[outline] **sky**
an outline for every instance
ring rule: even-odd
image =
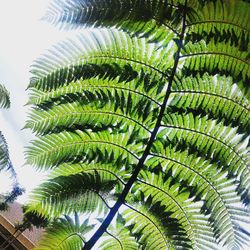
[[[8,142],[11,159],[17,173],[19,182],[22,187],[26,189],[25,194],[18,198],[19,202],[24,203],[32,189],[39,184],[44,177],[44,173],[38,173],[35,169],[30,166],[24,165],[24,150],[28,143],[33,138],[30,130],[21,130],[24,126],[27,115],[28,107],[24,106],[28,99],[28,93],[24,90],[27,88],[31,74],[29,72],[33,61],[48,50],[54,44],[61,41],[70,36],[70,32],[62,31],[41,19],[45,13],[48,5],[51,0],[0,0],[0,84],[3,84],[10,91],[11,104],[11,108],[7,110],[0,110],[0,129]],[[0,173],[0,186],[1,192],[9,189],[9,179],[4,173]]]

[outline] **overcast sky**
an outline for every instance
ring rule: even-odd
[[[21,130],[27,115],[27,107],[23,107],[27,100],[27,93],[25,90],[28,84],[30,76],[29,70],[33,60],[42,54],[54,44],[66,38],[69,34],[41,20],[42,17],[50,0],[0,0],[0,83],[5,85],[10,92],[11,100],[11,108],[8,110],[0,110],[0,129],[3,133],[8,141],[11,159],[18,175],[19,182],[26,190],[26,194],[18,199],[19,202],[24,202],[27,198],[29,191],[38,184],[42,177],[42,173],[37,173],[31,166],[24,166],[24,148],[29,142],[32,136],[28,130]],[[2,172],[0,175],[0,190],[8,189],[8,179]]]

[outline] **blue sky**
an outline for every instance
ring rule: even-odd
[[[67,32],[62,31],[43,21],[41,21],[41,17],[45,14],[46,8],[50,0],[0,0],[0,83],[5,85],[10,92],[11,96],[11,108],[8,110],[0,110],[0,129],[4,134],[8,142],[11,158],[17,172],[20,184],[26,189],[26,193],[21,197],[17,198],[19,202],[25,202],[30,191],[33,188],[42,180],[44,174],[36,172],[31,166],[24,166],[24,148],[32,138],[32,136],[29,130],[22,130],[27,114],[28,107],[24,106],[28,99],[27,91],[25,91],[29,81],[30,75],[29,71],[33,61],[42,54],[54,44],[64,39],[69,36]],[[1,191],[9,189],[9,181],[5,174],[1,172],[0,177],[0,185]]]

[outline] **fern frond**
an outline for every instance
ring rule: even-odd
[[[249,149],[246,145],[247,139],[245,141],[244,136],[236,133],[237,129],[225,126],[215,120],[211,120],[206,117],[195,116],[191,113],[182,114],[174,113],[173,114],[169,113],[164,117],[164,127],[167,127],[158,136],[164,136],[166,141],[170,141],[171,144],[175,144],[180,141],[184,141],[188,145],[193,146],[205,156],[206,155],[213,159],[220,159],[220,161],[224,166],[228,166],[229,173],[236,175],[245,182],[245,186],[249,177]]]
[[[163,208],[158,204],[151,204],[151,199],[147,199],[142,204],[132,206],[128,204],[124,204],[127,208],[122,214],[126,222],[126,226],[131,228],[132,233],[138,238],[137,241],[144,246],[142,248],[151,249],[171,249],[184,247],[189,248],[190,244],[189,240],[183,237],[183,231],[178,227],[178,223],[174,220],[169,217],[165,212]]]
[[[69,214],[75,211],[82,213],[89,213],[95,211],[99,211],[99,213],[108,209],[107,204],[103,196],[107,196],[111,191],[115,185],[116,180],[113,175],[101,172],[94,171],[92,172],[83,172],[66,176],[61,176],[50,179],[34,190],[31,196],[31,204],[28,211],[36,211],[38,214],[47,218],[55,218],[60,216],[63,214]]]
[[[39,136],[26,151],[27,163],[50,172],[48,181],[35,191],[34,199],[29,206],[31,210],[53,218],[76,210],[86,217],[91,213],[99,223],[97,229],[93,229],[92,236],[84,235],[86,239],[83,250],[90,250],[99,238],[103,241],[97,245],[101,249],[218,249],[223,244],[231,250],[244,248],[250,237],[243,226],[250,223],[249,213],[250,189],[249,121],[250,97],[248,82],[250,78],[249,63],[249,15],[246,10],[249,4],[241,0],[191,0],[127,0],[97,0],[58,0],[53,2],[46,18],[53,23],[67,28],[96,27],[107,28],[92,31],[56,46],[33,64],[29,103],[32,107],[26,126]]]
[[[121,215],[118,215],[117,218],[115,225],[110,226],[108,231],[106,232],[102,238],[102,242],[100,246],[99,245],[99,249],[106,250],[113,249],[117,249],[125,250],[123,249],[132,250],[138,250],[142,249],[142,247],[137,241],[135,237],[131,235],[131,233],[129,229],[125,227],[125,222]]]
[[[80,36],[76,42],[70,41],[59,44],[55,47],[56,51],[47,55],[36,63],[33,67],[32,72],[34,76],[30,87],[35,87],[44,90],[51,90],[64,84],[68,77],[72,77],[72,73],[76,70],[74,65],[78,66],[81,72],[85,67],[80,65],[89,65],[118,64],[120,68],[129,65],[135,70],[146,72],[155,80],[162,79],[166,74],[168,70],[173,64],[172,56],[174,51],[169,45],[169,50],[165,49],[159,49],[156,45],[146,43],[146,39],[131,38],[125,33],[116,31],[112,31],[105,31],[92,33],[88,36]],[[58,78],[61,71],[59,68],[63,68],[63,73],[60,78]],[[57,81],[52,83],[50,79],[52,80],[57,77]],[[141,48],[144,48],[142,52]],[[170,51],[167,54],[166,51]]]
[[[10,161],[8,148],[7,143],[4,137],[0,131],[0,171],[2,171],[4,169],[11,169],[11,165]]]
[[[134,189],[135,194],[142,192],[145,200],[150,196],[152,204],[159,203],[163,206],[166,213],[170,213],[170,217],[173,219],[177,219],[181,227],[187,235],[190,241],[192,242],[190,246],[191,249],[217,249],[213,236],[212,228],[210,226],[208,220],[205,216],[201,216],[199,213],[202,203],[196,203],[189,199],[189,193],[184,190],[180,190],[180,186],[176,185],[171,186],[171,178],[168,177],[166,182],[161,174],[157,175],[149,172],[141,172],[138,178],[138,183],[135,184]]]
[[[135,91],[129,87],[130,82],[118,84],[116,80],[113,85],[113,80],[100,80],[96,81],[91,79],[85,82],[78,82],[67,86],[67,89],[63,88],[58,90],[41,97],[42,98],[49,98],[53,94],[53,103],[50,110],[35,110],[30,114],[31,120],[26,123],[26,127],[31,128],[34,132],[45,133],[54,131],[55,128],[70,128],[77,125],[86,126],[107,126],[122,123],[134,123],[134,125],[138,125],[149,132],[152,128],[154,119],[151,115],[156,115],[159,104],[146,93],[145,94],[141,91]],[[76,93],[71,93],[72,90],[77,91]],[[143,110],[143,116],[139,113]],[[56,101],[58,97],[58,105]],[[67,100],[66,104],[63,103]],[[154,88],[152,91],[156,91]]]
[[[93,227],[92,225],[88,225],[88,221],[85,221],[81,224],[79,223],[80,219],[78,214],[75,213],[74,219],[69,216],[65,215],[64,218],[59,218],[52,222],[50,226],[46,230],[41,242],[35,249],[37,250],[60,249],[66,249],[70,250],[79,249],[83,246],[85,238],[84,235],[90,231]]]
[[[240,50],[247,50],[249,43],[249,34],[250,28],[248,20],[250,19],[248,8],[249,8],[247,3],[243,1],[230,0],[228,1],[209,1],[205,4],[199,8],[199,6],[194,8],[194,12],[189,14],[187,23],[188,31],[190,38],[193,42],[205,39],[208,43],[210,39],[215,39],[219,42],[226,41],[239,47]]]
[[[74,132],[62,132],[58,134],[53,134],[43,137],[39,140],[34,140],[32,143],[32,147],[29,147],[27,152],[28,156],[27,161],[28,164],[34,164],[40,168],[49,168],[59,164],[65,161],[73,161],[79,156],[91,150],[107,150],[117,156],[126,155],[131,161],[131,162],[135,161],[138,157],[136,153],[140,154],[140,149],[138,152],[138,146],[140,143],[133,145],[129,144],[129,135],[124,133],[125,134],[114,134],[110,137],[107,131],[89,134],[85,132],[85,133],[79,130]]]
[[[191,154],[187,151],[179,151],[171,147],[166,148],[159,142],[156,147],[159,154],[152,153],[154,157],[149,160],[147,164],[150,170],[156,172],[161,171],[166,174],[166,179],[173,175],[184,187],[188,185],[192,195],[197,200],[204,200],[204,205],[200,208],[205,214],[210,213],[210,216],[208,220],[212,221],[216,229],[215,234],[224,242],[232,242],[241,240],[236,236],[237,228],[237,222],[245,219],[249,217],[249,213],[248,209],[241,209],[241,200],[236,191],[237,186],[235,181],[228,178],[226,171],[222,171],[218,169],[218,166],[205,159],[194,154]],[[224,228],[230,228],[230,231],[224,233]],[[215,180],[214,176],[218,176]],[[244,236],[242,233],[241,238]]]
[[[250,103],[247,97],[248,93],[241,92],[245,89],[240,90],[240,85],[235,84],[232,80],[233,79],[222,76],[210,76],[206,74],[202,76],[190,77],[183,79],[178,79],[173,85],[173,89],[169,101],[169,106],[175,107],[179,109],[192,110],[197,110],[197,108],[213,117],[218,117],[218,119],[225,120],[227,124],[234,124],[241,127],[244,132],[248,131],[250,127],[248,116],[250,109]]]
[[[0,197],[0,210],[4,210],[7,209],[9,204],[14,201],[17,197],[23,193],[23,189],[20,188],[17,180],[16,173],[11,161],[9,153],[7,141],[6,141],[4,136],[0,130],[0,172],[3,171],[7,172],[10,179],[10,181],[12,185],[11,190],[4,194],[3,194],[1,190]],[[0,83],[0,108],[9,108],[10,106],[10,100],[9,93],[6,88],[2,85]]]
[[[6,170],[10,172],[12,177],[15,177],[15,173],[14,169],[10,160],[9,152],[7,143],[3,134],[0,131],[0,172],[4,170]],[[10,106],[10,102],[9,93],[6,88],[2,85],[0,85],[0,108],[9,108]]]
[[[162,41],[167,42],[172,34],[170,31],[177,34],[180,30],[180,10],[178,7],[178,1],[163,1],[159,0],[152,2],[148,1],[134,0],[125,1],[123,0],[118,1],[110,0],[106,0],[98,2],[92,0],[84,1],[75,1],[70,0],[66,1],[54,1],[51,5],[45,17],[48,21],[61,27],[69,29],[83,27],[106,27],[113,28],[113,27],[124,30],[132,35],[146,36],[157,42]],[[159,32],[155,32],[156,28]]]
[[[250,77],[250,64],[249,55],[247,51],[241,51],[235,47],[229,45],[225,46],[225,43],[216,43],[212,41],[208,43],[202,41],[195,43],[188,43],[185,47],[185,51],[183,51],[182,57],[185,61],[184,67],[188,70],[196,72],[209,72],[210,74],[214,74],[218,73],[232,76],[234,80],[238,81],[240,79],[247,81]]]
[[[67,86],[63,86],[51,91],[45,93],[41,91],[34,88],[30,94],[29,104],[32,104],[40,106],[48,104],[57,103],[61,103],[63,98],[61,97],[68,97],[70,102],[70,97],[76,95],[79,97],[84,95],[85,91],[87,93],[90,91],[94,92],[100,89],[113,91],[116,89],[120,90],[129,91],[134,94],[138,96],[142,96],[150,100],[159,106],[162,98],[162,94],[161,90],[164,86],[164,82],[158,82],[157,84],[153,80],[152,83],[147,75],[143,75],[139,78],[140,77],[130,80],[130,78],[123,80],[121,76],[117,77],[98,77],[98,76],[82,80],[78,80],[74,82],[69,83]],[[156,95],[156,99],[151,97]],[[106,74],[108,76],[107,71]]]

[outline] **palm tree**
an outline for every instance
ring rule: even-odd
[[[34,190],[27,210],[49,219],[52,223],[38,249],[51,249],[51,242],[55,242],[54,249],[90,249],[94,246],[101,249],[221,249],[222,244],[231,249],[243,249],[249,238],[245,226],[249,221],[249,207],[250,167],[249,163],[250,95],[248,82],[250,77],[249,58],[249,4],[242,0],[171,0],[56,0],[50,7],[45,19],[63,28],[96,28],[88,33],[79,31],[78,37],[60,44],[36,62],[32,69],[33,76],[29,86],[30,96],[29,103],[33,107],[26,125],[39,137],[31,143],[26,153],[27,163],[33,165],[38,169],[50,172],[47,180]],[[67,224],[75,211],[86,219],[81,230],[78,222],[71,227]],[[63,219],[64,213],[71,217]]]
[[[4,171],[8,172],[10,177],[13,181],[13,187],[11,191],[6,194],[3,194],[2,190],[0,190],[0,210],[4,210],[8,208],[8,203],[13,202],[16,198],[16,197],[22,193],[22,189],[18,186],[18,184],[15,171],[12,164],[10,160],[8,148],[7,143],[3,135],[0,130],[0,172]],[[6,88],[2,85],[0,83],[0,108],[9,108],[10,106],[10,102],[9,93]]]

